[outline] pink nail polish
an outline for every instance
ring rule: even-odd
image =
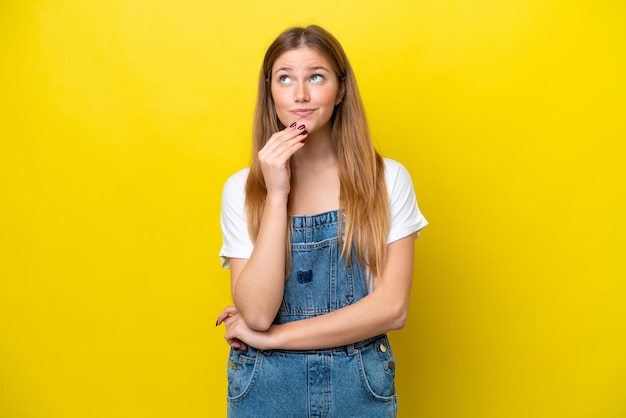
[[[305,125],[300,125],[298,128],[298,130],[303,130],[305,127]]]
[[[297,122],[294,122],[288,127],[293,128],[297,125]]]

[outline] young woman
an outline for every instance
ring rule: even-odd
[[[413,271],[414,242],[419,230],[428,224],[419,211],[409,174],[398,162],[382,158],[374,149],[353,71],[338,40],[319,26],[286,29],[268,48],[261,71],[253,134],[252,166],[229,177],[223,190],[221,219],[223,236],[222,263],[231,270],[231,290],[235,306],[226,307],[216,322],[226,324],[225,338],[231,347],[228,369],[228,412],[230,417],[394,417],[398,408],[394,385],[395,363],[386,332],[403,328],[406,319]]]

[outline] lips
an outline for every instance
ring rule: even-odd
[[[311,114],[316,110],[314,109],[295,109],[290,112],[300,117],[305,117]]]

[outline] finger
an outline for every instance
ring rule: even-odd
[[[238,309],[234,306],[227,306],[219,315],[216,322],[216,326],[220,325],[225,319],[232,315],[238,314],[239,313]]]
[[[263,148],[271,154],[272,152],[280,149],[282,145],[288,144],[296,139],[299,141],[300,137],[306,130],[306,126],[303,124],[299,124],[295,122],[293,124],[281,131],[274,133],[268,140]]]
[[[228,333],[223,337],[230,346],[241,350],[246,351],[248,348],[247,344],[242,341],[236,337],[228,336]]]
[[[287,162],[292,155],[304,146],[305,140],[308,135],[308,131],[305,130],[299,131],[294,135],[275,142],[266,148],[262,149],[259,153],[259,159],[269,164],[281,167]]]
[[[231,343],[231,347],[233,347],[243,351],[247,351],[248,347],[246,344],[241,341],[237,339],[236,339]]]

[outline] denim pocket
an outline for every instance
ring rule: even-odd
[[[338,246],[337,238],[333,237],[318,242],[298,243],[292,243],[292,270],[284,285],[283,300],[279,312],[277,323],[287,322],[325,314],[350,304],[355,300],[355,269],[351,266],[347,266]]]
[[[261,356],[258,355],[258,351],[251,347],[247,351],[231,348],[229,356],[227,369],[228,387],[227,397],[229,401],[239,401],[246,397],[252,389],[257,378]]]
[[[390,401],[396,398],[396,394],[394,381],[395,377],[395,360],[387,337],[384,336],[371,343],[359,348],[358,359],[358,363],[360,375],[368,394],[375,399],[381,401]]]

